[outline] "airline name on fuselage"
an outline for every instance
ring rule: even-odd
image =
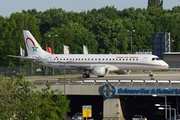
[[[116,56],[116,58],[138,58],[138,56]]]

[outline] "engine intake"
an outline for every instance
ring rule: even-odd
[[[108,75],[109,71],[106,67],[95,67],[93,70],[94,75],[98,76],[99,77],[103,77],[107,75]]]

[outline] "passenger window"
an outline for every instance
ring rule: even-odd
[[[83,61],[83,58],[82,59]]]
[[[106,60],[108,60],[107,58]]]
[[[67,59],[68,61],[68,58]]]
[[[88,60],[90,60],[89,57]]]
[[[65,58],[64,59],[65,61]]]
[[[56,60],[55,57],[54,60]]]
[[[152,60],[155,60],[155,58],[152,58]]]
[[[114,60],[114,59],[113,58],[113,60]]]

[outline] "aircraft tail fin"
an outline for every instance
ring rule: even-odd
[[[31,33],[27,30],[23,30],[24,37],[25,41],[26,48],[27,50],[28,56],[35,55],[49,55],[51,54],[43,50],[36,40]]]

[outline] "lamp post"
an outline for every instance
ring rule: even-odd
[[[151,95],[154,97],[165,97],[165,119],[167,119],[167,96],[158,96],[155,94]]]
[[[159,107],[162,106],[167,106],[165,105],[156,104],[154,105]],[[170,120],[171,120],[171,110],[169,110],[169,115],[170,117],[169,116]],[[168,109],[171,109],[171,105],[166,105],[170,108]]]
[[[131,55],[132,53],[132,32],[135,32],[135,30],[129,31],[128,29],[127,32],[130,32],[131,36]]]
[[[47,36],[52,37],[52,54],[54,54],[53,49],[53,38],[58,36],[56,35],[53,36],[49,35]],[[53,77],[54,75],[54,68],[52,68],[53,70]]]
[[[115,37],[116,43],[116,55],[117,53],[117,39]]]
[[[58,36],[56,35],[53,36],[49,35],[47,36],[52,37],[52,55],[54,53],[53,48],[53,38]]]
[[[74,61],[65,61],[63,62],[64,66],[64,96],[65,94],[65,73],[66,65],[64,64],[69,63]]]
[[[166,109],[173,110],[174,110],[174,120],[176,120],[176,109],[174,108],[168,108]],[[157,108],[160,110],[164,110],[165,108],[161,107]]]
[[[150,40],[151,34],[149,34],[149,54],[150,52]]]

